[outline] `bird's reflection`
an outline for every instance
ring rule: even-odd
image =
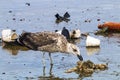
[[[30,50],[26,47],[22,46],[15,43],[11,43],[13,42],[9,43],[3,42],[0,44],[2,45],[2,49],[7,51],[13,55],[17,55],[20,50],[23,51],[25,51]]]
[[[90,56],[94,54],[98,54],[100,50],[100,47],[87,47],[86,49],[87,51],[87,55]]]

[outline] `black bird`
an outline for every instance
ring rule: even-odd
[[[55,16],[57,20],[63,20],[63,17],[61,16],[57,13]]]
[[[64,27],[63,27],[62,31],[62,35],[63,35],[68,39],[70,39],[70,35],[69,30]]]
[[[62,16],[61,17],[58,13],[55,15],[56,19],[56,23],[59,23],[63,21],[67,22],[71,20],[69,18],[70,16],[68,12],[67,12]]]
[[[70,16],[70,15],[67,11],[64,15],[64,18],[69,18]]]

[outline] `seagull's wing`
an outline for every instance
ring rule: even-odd
[[[20,42],[21,43],[27,47],[31,49],[36,50],[39,48],[37,47],[42,47],[43,46],[52,44],[57,42],[56,38],[54,38],[52,34],[42,32],[34,33],[26,33],[28,32],[24,33],[20,36],[19,40]]]

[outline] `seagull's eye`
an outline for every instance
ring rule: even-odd
[[[73,49],[74,52],[77,52],[77,49]]]

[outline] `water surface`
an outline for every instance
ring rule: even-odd
[[[46,53],[43,57],[43,52],[39,51],[28,50],[19,48],[16,49],[5,47],[0,46],[0,79],[3,80],[17,80],[15,79],[24,80],[33,80],[38,80],[38,79],[42,80],[46,79],[57,80],[80,80],[78,79],[85,80],[119,80],[120,78],[120,62],[119,58],[120,54],[119,55],[120,49],[120,37],[119,33],[115,34],[111,34],[107,36],[98,35],[94,35],[94,31],[98,30],[97,25],[106,21],[114,21],[119,22],[120,20],[120,2],[119,0],[113,1],[115,0],[106,0],[102,1],[94,0],[76,0],[78,1],[72,0],[22,0],[18,1],[14,0],[8,1],[10,0],[1,0],[0,3],[0,30],[8,28],[16,30],[18,34],[21,34],[23,30],[32,32],[45,31],[53,31],[57,29],[61,29],[64,27],[68,28],[70,30],[77,29],[77,28],[81,30],[81,32],[90,32],[90,35],[95,37],[101,40],[101,43],[100,48],[88,49],[85,46],[85,39],[81,39],[77,44],[84,59],[85,60],[90,60],[94,62],[95,63],[108,63],[108,70],[95,72],[92,76],[86,77],[78,75],[80,74],[73,73],[67,74],[69,73],[64,73],[64,71],[75,66],[77,61],[78,61],[77,57],[71,54],[66,54],[58,53],[52,54],[53,64],[54,65],[50,65],[50,61],[48,53]],[[64,22],[62,22],[58,24],[55,23],[55,19],[54,15],[58,12],[61,16],[62,15],[67,11],[71,15],[70,20],[68,23]],[[30,6],[26,5],[26,3],[30,3]],[[85,22],[85,20],[90,20],[90,22]],[[101,19],[98,22],[97,19]]]

